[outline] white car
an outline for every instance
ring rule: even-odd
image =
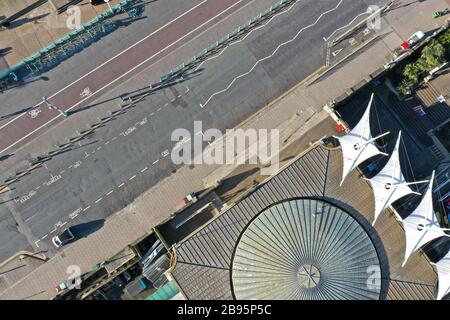
[[[62,232],[62,233],[53,237],[52,240],[53,244],[58,248],[68,243],[74,239],[75,238],[72,232],[70,227],[66,229]]]
[[[408,38],[407,42],[409,45],[413,45],[415,44],[425,36],[424,32],[422,31],[417,31],[417,32],[413,34],[410,38]]]

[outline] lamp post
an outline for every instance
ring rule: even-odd
[[[46,96],[45,96],[42,98],[44,103],[46,103],[46,104],[49,109],[56,110],[61,113],[64,117],[68,117],[68,113],[62,110],[50,102]]]

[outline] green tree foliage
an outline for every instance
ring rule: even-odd
[[[403,78],[397,88],[402,94],[408,94],[412,89],[418,85],[423,74],[441,65],[449,59],[450,55],[450,28],[435,40],[432,41],[423,48],[419,58],[414,62],[407,64],[402,71]]]

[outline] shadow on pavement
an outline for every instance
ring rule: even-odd
[[[71,230],[75,238],[74,242],[78,239],[84,238],[97,231],[103,227],[105,222],[105,219],[97,219],[99,220],[88,221],[90,222],[78,224],[71,227]]]

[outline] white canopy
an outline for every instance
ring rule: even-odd
[[[450,293],[450,252],[448,252],[443,258],[436,263],[434,264],[438,273],[438,290],[437,299],[439,300],[443,298],[446,294]]]
[[[343,155],[343,170],[342,179],[340,185],[342,185],[347,175],[360,164],[366,160],[378,154],[382,154],[387,155],[387,154],[380,152],[374,143],[375,140],[384,135],[384,134],[374,138],[372,138],[370,127],[370,112],[374,94],[372,93],[371,97],[366,110],[364,114],[358,123],[347,135],[340,137],[336,137],[340,142]]]
[[[412,253],[425,244],[430,241],[441,236],[445,235],[438,222],[434,213],[432,195],[432,188],[435,172],[433,171],[429,185],[421,201],[417,207],[408,217],[403,220],[403,224],[405,232],[406,242],[405,258],[402,265],[403,267]]]
[[[375,215],[373,223],[374,225],[381,212],[394,202],[402,197],[412,193],[421,194],[411,190],[409,185],[423,182],[424,181],[418,182],[407,183],[401,171],[399,155],[399,149],[401,136],[401,132],[400,132],[394,149],[387,163],[381,171],[375,176],[369,180],[373,189],[375,201]]]

